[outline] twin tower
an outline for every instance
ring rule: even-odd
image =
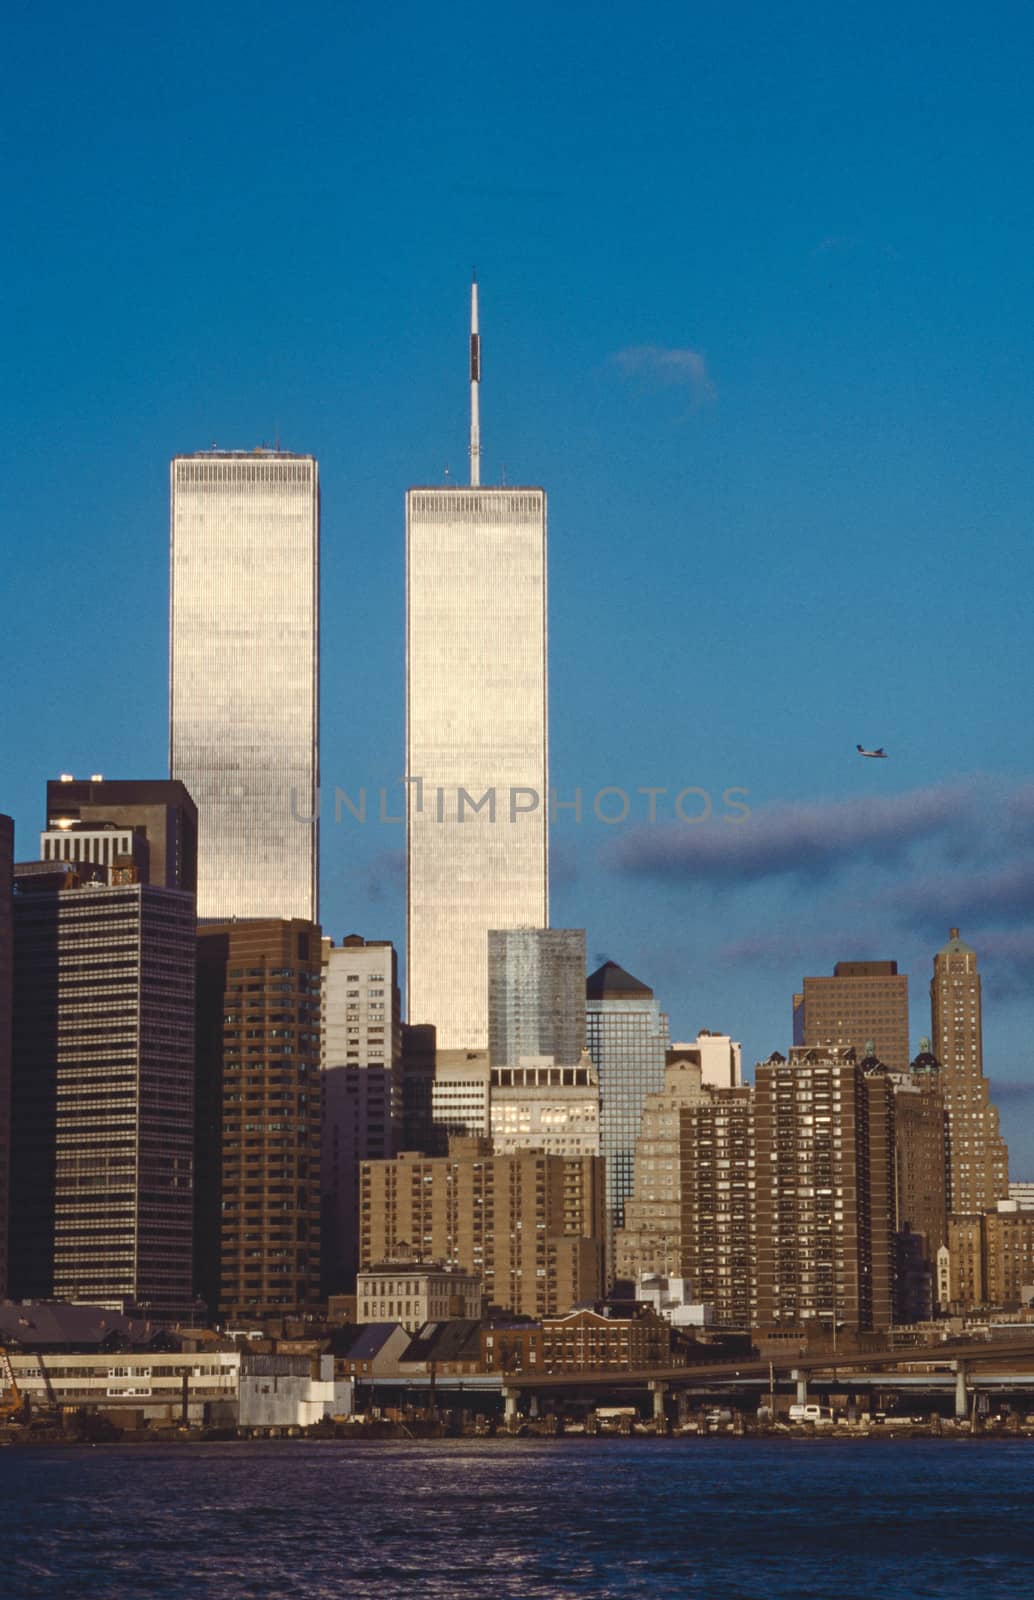
[[[476,281],[471,290],[471,485],[411,488],[406,496],[405,739],[408,1019],[436,1024],[440,1049],[487,1047],[487,1003],[488,931],[548,925],[548,761],[546,495],[540,488],[481,487],[479,397],[481,365]],[[174,458],[171,469],[170,771],[193,795],[199,815],[198,914],[201,918],[282,917],[318,921],[319,823],[319,477],[315,457],[262,448],[249,452],[213,450]]]

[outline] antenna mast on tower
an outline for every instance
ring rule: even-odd
[[[471,386],[470,455],[470,484],[476,487],[480,485],[480,438],[479,415],[479,390],[481,370],[478,319],[478,288],[475,268],[473,275],[471,290],[470,378]]]

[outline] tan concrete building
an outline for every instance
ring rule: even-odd
[[[934,1051],[941,1064],[941,1081],[948,1121],[950,1152],[950,1210],[957,1215],[981,1214],[993,1208],[998,1200],[1008,1198],[1008,1148],[1000,1133],[997,1110],[990,1101],[988,1081],[983,1074],[981,992],[976,953],[960,939],[958,928],[951,928],[949,940],[935,956],[931,992],[931,1017]]]
[[[311,922],[267,919],[202,925],[198,938],[198,1014],[196,1245],[200,1290],[212,1314],[221,1320],[274,1315],[305,1308],[318,1300],[320,1284],[321,1000],[323,975],[320,928]]]
[[[960,1215],[952,1214],[949,1218],[949,1233],[948,1242],[949,1264],[947,1287],[948,1304],[953,1308],[966,1308],[984,1304],[983,1217],[979,1214]]]
[[[949,1264],[946,1299],[953,1312],[984,1306],[1005,1310],[1015,1310],[1034,1301],[1034,1212],[1020,1208],[1014,1200],[999,1201],[994,1209],[982,1214],[952,1215],[949,1221]]]
[[[838,1049],[853,1048],[859,1060],[866,1052],[867,1042],[873,1041],[879,1057],[891,1071],[907,1073],[910,1055],[907,975],[898,973],[896,960],[838,962],[831,977],[804,977],[802,1006],[795,1005],[795,1025],[805,1047]]]
[[[789,1061],[777,1054],[757,1066],[755,1076],[757,1324],[851,1330],[889,1327],[893,1314],[894,1150],[893,1092],[885,1074],[865,1075],[853,1050],[794,1048]]]
[[[537,1148],[556,1155],[600,1155],[600,1080],[588,1051],[583,1051],[577,1065],[560,1066],[552,1056],[524,1056],[517,1065],[491,1068],[491,1135],[498,1153]]]
[[[671,1052],[663,1091],[648,1096],[636,1149],[634,1194],[626,1204],[626,1226],[615,1236],[616,1277],[635,1281],[645,1273],[689,1279],[696,1300],[714,1306],[714,1322],[727,1327],[751,1327],[755,1293],[754,1203],[755,1187],[753,1096],[749,1087],[717,1089],[703,1084],[700,1061]]]
[[[989,1305],[1012,1309],[1028,1303],[1034,1298],[1034,1213],[1020,1209],[1013,1200],[999,1203],[995,1211],[985,1214],[983,1221],[984,1298]]]
[[[423,1261],[402,1258],[373,1263],[357,1275],[357,1323],[397,1321],[409,1331],[415,1332],[426,1323],[460,1319],[479,1319],[482,1313],[482,1285],[477,1275],[439,1261]]]
[[[538,1316],[565,1311],[602,1293],[604,1222],[603,1172],[600,1157],[565,1157],[533,1151],[494,1155],[491,1140],[476,1138],[452,1139],[448,1156],[431,1158],[405,1151],[393,1161],[364,1162],[361,1173],[361,1269],[399,1254],[401,1246],[480,1276],[486,1303],[520,1314]]]

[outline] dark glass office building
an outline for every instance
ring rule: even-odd
[[[625,1203],[634,1192],[635,1151],[647,1095],[663,1090],[669,1035],[668,1017],[659,1007],[652,990],[615,963],[607,962],[588,977],[586,991],[588,1046],[599,1075],[601,1144],[606,1163],[606,1181],[609,1271],[613,1271],[615,1232],[624,1226]]]
[[[137,882],[87,883],[69,866],[47,872],[38,865],[15,877],[10,1268],[10,1292],[14,1297],[55,1298],[137,1307],[154,1318],[170,1320],[192,1314],[192,1202],[195,952],[194,895]]]
[[[107,867],[114,865],[116,842],[120,847],[119,854],[136,856],[140,880],[157,886],[197,893],[198,809],[183,783],[175,780],[139,780],[77,779],[67,776],[47,783],[47,835],[42,842],[43,859],[77,862],[91,862]],[[111,836],[128,832],[134,836],[131,847]]]

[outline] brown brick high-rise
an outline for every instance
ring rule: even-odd
[[[219,1319],[281,1314],[303,1308],[318,1300],[320,1276],[320,1052],[322,957],[320,928],[306,921],[266,919],[202,925],[199,931],[198,1008],[198,1066],[197,1255],[200,1292]]]
[[[865,1075],[852,1050],[799,1049],[792,1050],[789,1062],[776,1055],[756,1067],[755,1078],[757,1325],[812,1328],[880,1329],[891,1325],[893,1311],[894,1125],[892,1089],[885,1074]]]
[[[635,1153],[634,1192],[625,1205],[625,1227],[617,1232],[615,1249],[616,1277],[634,1282],[642,1274],[674,1275],[690,1280],[696,1300],[713,1304],[718,1325],[745,1328],[753,1322],[755,1281],[754,1217],[755,1183],[753,1092],[749,1087],[719,1089],[701,1085],[701,1065],[677,1059],[667,1064],[664,1089],[647,1097]]]
[[[803,1046],[813,1048],[854,1049],[859,1060],[865,1055],[871,1042],[879,1058],[892,1072],[908,1072],[910,1054],[907,975],[898,973],[896,961],[852,961],[836,963],[832,977],[805,977],[803,988]],[[795,1027],[802,1021],[795,1004]]]
[[[931,993],[932,1048],[941,1064],[940,1082],[948,1120],[950,1159],[950,1211],[957,1215],[975,1215],[993,1209],[998,1199],[1008,1198],[1008,1150],[999,1130],[998,1111],[989,1100],[989,1084],[983,1073],[981,987],[975,951],[960,939],[958,928],[951,928],[949,940],[935,956]]]

